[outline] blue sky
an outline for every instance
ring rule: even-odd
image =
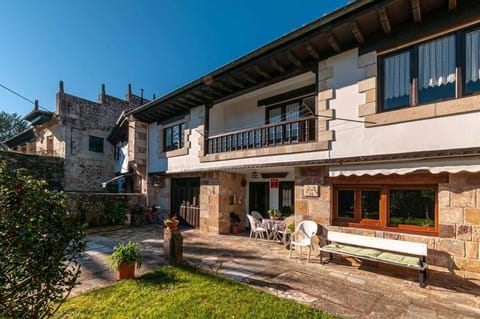
[[[346,4],[347,0],[272,0],[268,1],[252,0],[235,1],[229,0],[167,0],[155,1],[131,0],[99,1],[87,0],[77,1],[53,0],[37,1],[16,0],[3,2],[0,12],[0,83],[31,99],[38,99],[41,106],[54,111],[58,80],[64,80],[66,92],[96,101],[102,83],[106,84],[107,94],[124,97],[128,83],[132,83],[134,94],[140,94],[138,89],[143,88],[147,99],[154,93],[159,97],[265,44]],[[0,88],[0,110],[24,115],[33,109],[31,104]]]

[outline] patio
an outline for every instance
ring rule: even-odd
[[[321,266],[317,257],[313,258],[310,264],[306,264],[306,254],[299,258],[298,252],[294,252],[294,258],[288,260],[288,251],[283,245],[269,241],[248,239],[247,234],[233,235],[218,235],[206,233],[191,229],[186,229],[181,231],[184,237],[184,261],[192,265],[246,283],[281,297],[292,299],[345,318],[478,318],[480,314],[480,287],[474,283],[467,283],[446,278],[430,270],[426,289],[418,288],[417,273],[406,273],[400,269],[393,270],[348,263],[339,257],[335,258],[335,262]],[[75,288],[73,295],[86,290],[115,283],[114,273],[104,263],[104,259],[118,242],[131,240],[141,242],[144,263],[137,275],[151,271],[163,263],[163,228],[157,225],[150,225],[142,228],[124,228],[96,230],[88,235],[88,246],[85,256],[82,260],[83,268],[79,286]]]

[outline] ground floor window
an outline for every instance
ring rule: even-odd
[[[436,232],[438,223],[437,212],[437,185],[368,185],[364,186],[358,185],[333,185],[333,218],[334,224],[344,226],[363,226],[388,229],[393,228],[402,229],[415,232]]]

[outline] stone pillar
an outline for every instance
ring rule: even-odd
[[[183,237],[178,229],[173,230],[167,227],[166,227],[164,231],[164,256],[165,264],[169,265],[180,266],[183,262]]]

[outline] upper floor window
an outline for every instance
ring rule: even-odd
[[[383,76],[383,110],[395,109],[400,107],[411,106],[429,103],[441,100],[450,99],[456,97],[456,67],[457,63],[456,50],[456,35],[451,35],[410,47],[402,52],[387,56],[383,58],[380,64]]]
[[[184,133],[185,129],[185,123],[181,123],[165,128],[164,131],[164,151],[169,151],[183,148],[184,146],[184,141],[185,137]]]
[[[467,32],[465,35],[465,50],[466,54],[465,65],[465,93],[469,94],[480,91],[480,30],[474,30],[476,31]]]
[[[99,137],[93,136],[89,136],[89,151],[101,153],[105,152],[104,151],[104,139]]]

